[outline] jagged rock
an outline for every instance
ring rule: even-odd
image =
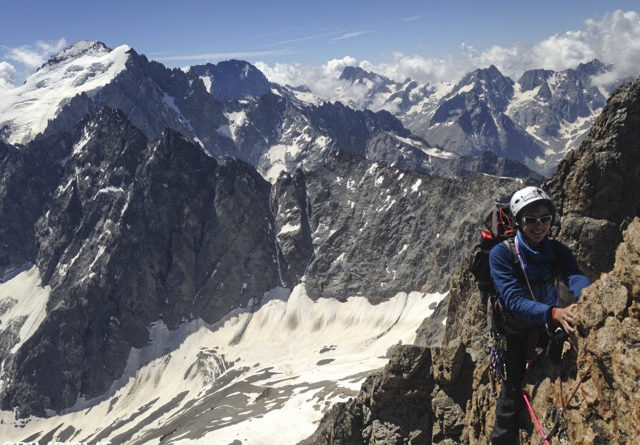
[[[372,164],[362,158],[335,151],[325,166],[304,176],[308,195],[309,217],[315,253],[307,269],[306,288],[312,298],[330,295],[341,299],[352,295],[377,296],[391,296],[408,288],[426,291],[445,291],[453,269],[449,266],[456,264],[472,247],[479,229],[481,217],[492,197],[507,195],[519,185],[512,179],[481,175],[463,179],[440,178],[403,171],[377,163]],[[297,210],[298,215],[307,210]]]
[[[20,414],[43,413],[45,409],[58,410],[73,405],[80,393],[88,398],[99,396],[122,374],[130,348],[146,345],[149,324],[161,318],[169,328],[174,328],[185,319],[200,318],[213,323],[233,309],[255,305],[265,292],[279,284],[273,218],[269,205],[270,186],[250,166],[238,161],[217,162],[177,133],[167,130],[158,141],[151,142],[120,113],[105,109],[86,124],[65,165],[62,177],[36,227],[37,253],[36,261],[45,283],[51,286],[46,319],[5,366],[7,382],[3,400],[4,407],[19,407]]]
[[[282,265],[280,269],[285,283],[295,283],[303,276],[313,256],[313,250],[312,229],[310,223],[310,214],[311,210],[304,175],[301,171],[297,171],[293,176],[286,174],[282,175],[272,191],[272,205],[276,215],[276,230]]]
[[[431,355],[429,350],[415,346],[402,346],[393,356],[390,361],[380,373],[367,377],[357,397],[333,407],[324,417],[317,431],[300,445],[323,444],[345,445],[354,444],[388,445],[393,444],[431,444],[431,427],[433,420],[429,402],[431,392],[433,388],[433,378],[430,371],[431,363]]]
[[[640,374],[640,218],[636,218],[629,226],[624,236],[624,242],[617,248],[614,268],[586,290],[578,306],[577,355],[577,375],[563,383],[565,404],[569,396],[569,388],[574,388],[578,379],[583,378],[574,398],[569,403],[564,415],[564,428],[560,443],[575,444],[604,443],[631,443],[640,436],[640,394],[637,390]],[[554,382],[543,396],[557,400],[559,382]]]
[[[479,154],[484,151],[491,151],[498,155],[523,162],[527,160],[529,168],[538,168],[530,161],[543,154],[541,148],[534,138],[513,122],[505,111],[514,94],[513,81],[507,77],[503,76],[494,65],[486,69],[478,69],[466,75],[441,102],[432,117],[425,135],[429,141],[448,150],[461,154]]]
[[[40,216],[44,213],[46,204],[61,177],[65,158],[70,154],[70,135],[59,135],[46,141],[38,140],[26,148],[19,150],[0,142],[0,222],[0,281],[24,264],[34,260],[36,252],[36,244],[33,227]]]
[[[640,188],[640,79],[622,86],[609,100],[579,150],[571,153],[560,164],[556,173],[546,186],[550,189],[562,215],[558,237],[575,250],[582,265],[591,278],[596,278],[600,272],[610,270],[613,265],[614,252],[612,248],[602,249],[603,246],[616,246],[621,240],[621,232],[630,217],[640,214],[640,194],[634,192]]]

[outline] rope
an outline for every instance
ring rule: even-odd
[[[548,439],[541,424],[536,415],[531,404],[527,395],[523,389],[523,397],[527,406],[528,409],[544,441],[545,445],[551,445],[551,443]]]

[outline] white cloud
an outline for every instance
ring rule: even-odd
[[[7,62],[2,61],[4,62],[0,62],[0,91],[6,90],[15,86],[16,74],[16,69],[12,65]]]
[[[575,68],[578,64],[588,62],[596,58],[605,63],[614,64],[614,71],[601,80],[613,80],[640,74],[640,15],[635,11],[617,11],[605,14],[600,21],[590,19],[585,22],[585,28],[554,35],[531,45],[516,44],[510,47],[494,46],[481,52],[470,46],[463,45],[463,52],[473,66],[482,67],[494,64],[504,73],[517,79],[523,72],[529,69],[542,68],[556,70]]]
[[[278,83],[307,86],[320,97],[333,97],[331,88],[345,88],[343,83],[337,85],[337,78],[346,65],[358,66],[368,71],[373,71],[400,82],[408,77],[423,83],[435,84],[444,81],[457,81],[466,73],[474,69],[496,65],[500,71],[516,80],[527,70],[540,68],[558,70],[574,68],[580,63],[588,62],[596,58],[607,64],[613,64],[615,71],[601,77],[599,81],[603,84],[623,78],[639,76],[640,72],[640,15],[633,11],[625,12],[620,10],[605,14],[600,20],[589,19],[585,23],[584,28],[550,36],[540,41],[529,44],[517,43],[510,46],[495,45],[483,50],[479,50],[470,45],[462,43],[460,53],[440,58],[430,58],[419,55],[409,55],[398,52],[394,54],[391,61],[376,64],[349,56],[331,60],[321,67],[306,66],[299,64],[278,64],[271,66],[262,63],[258,66],[270,80]],[[357,97],[363,93],[358,87],[352,96]]]
[[[444,58],[428,58],[417,55],[408,55],[398,52],[393,54],[393,61],[390,63],[372,64],[367,61],[360,62],[359,66],[368,71],[373,71],[395,80],[400,81],[410,78],[423,83],[438,83],[442,81],[449,81],[453,78],[458,78],[468,71],[470,65],[451,56]]]
[[[334,38],[333,40],[336,41],[348,39],[356,37],[367,33],[367,31],[356,31],[354,32],[349,32]]]
[[[350,56],[346,56],[340,59],[332,59],[322,66],[322,70],[328,75],[338,78],[346,66],[357,66],[358,62],[356,58]]]
[[[310,88],[313,94],[324,100],[339,100],[347,104],[354,105],[362,103],[367,91],[366,87],[358,85],[352,86],[348,82],[338,79],[344,67],[357,65],[357,59],[350,56],[346,56],[341,59],[333,59],[320,66],[305,65],[300,63],[293,63],[289,64],[277,63],[271,66],[263,62],[255,63],[256,67],[261,70],[270,81],[278,83],[282,85],[303,86]]]
[[[44,64],[48,58],[67,46],[66,39],[59,39],[58,41],[52,43],[40,41],[36,42],[34,46],[23,45],[21,47],[10,49],[6,57],[22,65],[29,71],[34,71]]]

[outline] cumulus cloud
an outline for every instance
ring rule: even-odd
[[[398,52],[394,53],[392,62],[387,63],[373,64],[365,60],[359,63],[359,66],[368,71],[373,71],[395,80],[400,81],[410,78],[425,83],[437,83],[461,77],[470,68],[469,64],[450,56],[443,58],[428,58],[417,55],[408,55]]]
[[[626,12],[620,10],[605,14],[601,20],[590,19],[586,21],[584,29],[568,31],[562,34],[556,34],[530,45],[517,44],[510,47],[494,46],[481,52],[468,45],[463,45],[463,52],[472,65],[480,67],[494,64],[504,73],[516,78],[529,69],[542,68],[556,70],[575,68],[578,64],[588,62],[596,58],[607,64],[613,64],[614,71],[600,79],[604,82],[638,75],[640,63],[640,15],[633,11]]]
[[[2,61],[4,62],[0,62],[0,91],[6,90],[15,86],[16,76],[16,69],[12,65],[7,62]]]
[[[322,65],[318,66],[307,65],[299,63],[278,63],[271,65],[261,62],[255,63],[256,67],[261,70],[270,81],[283,85],[290,85],[294,87],[304,86],[310,88],[315,95],[323,99],[336,99],[351,105],[360,104],[367,93],[366,87],[357,85],[353,86],[338,78],[346,66],[358,66],[358,61],[354,57],[346,56],[340,59],[333,59]]]
[[[540,68],[556,70],[568,69],[597,58],[603,62],[615,66],[613,71],[596,79],[603,85],[640,74],[640,13],[619,10],[606,14],[598,20],[592,19],[586,21],[583,29],[553,35],[539,41],[527,44],[519,43],[509,46],[494,46],[481,50],[461,42],[460,53],[438,58],[431,58],[413,54],[394,53],[391,60],[375,64],[348,56],[341,59],[334,59],[319,67],[296,64],[277,64],[272,66],[262,63],[257,65],[270,80],[278,83],[307,86],[320,97],[336,97],[332,93],[338,86],[344,90],[345,86],[336,80],[346,65],[358,66],[368,71],[373,71],[397,81],[402,81],[409,77],[420,82],[434,84],[444,81],[456,81],[469,71],[494,65],[504,74],[516,80],[527,70]],[[352,96],[357,97],[362,94],[361,88],[356,88]]]

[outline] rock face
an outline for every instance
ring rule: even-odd
[[[428,401],[435,382],[430,372],[431,362],[429,353],[416,346],[403,346],[398,349],[382,372],[366,379],[358,396],[346,403],[337,404],[322,419],[320,428],[309,439],[302,441],[300,445],[308,445],[320,443],[347,445],[374,444],[431,444],[433,418]]]
[[[614,250],[610,248],[602,250],[602,246],[616,246],[621,240],[621,230],[630,218],[640,214],[640,194],[635,192],[640,186],[640,79],[621,87],[609,101],[579,149],[569,154],[560,164],[557,172],[547,185],[552,193],[562,215],[558,237],[575,250],[586,272],[594,279],[602,271],[610,270],[613,266]]]
[[[565,160],[556,174],[545,186],[552,191],[561,215],[559,233],[562,240],[576,251],[579,259],[591,276],[599,279],[585,291],[578,305],[576,349],[566,347],[561,365],[554,365],[544,360],[528,374],[527,388],[533,396],[535,412],[544,420],[546,432],[552,430],[554,415],[563,402],[568,405],[555,436],[559,443],[628,443],[639,436],[640,406],[636,388],[640,372],[640,359],[637,346],[640,341],[640,220],[636,219],[628,228],[613,260],[617,241],[622,239],[622,229],[639,211],[638,194],[628,192],[637,188],[639,161],[638,156],[637,121],[640,117],[640,80],[622,87],[610,100],[580,149]],[[430,405],[434,421],[430,443],[486,444],[494,421],[495,397],[490,377],[486,348],[489,340],[483,332],[485,321],[484,305],[469,268],[471,259],[465,259],[451,278],[447,318],[442,348],[423,348],[418,354],[431,357],[434,385],[431,394],[423,402]],[[539,433],[531,428],[524,431],[525,443],[540,443]],[[424,345],[428,338],[429,324],[425,323],[418,337]],[[334,443],[327,434],[316,435],[314,443]],[[330,430],[337,431],[345,425],[335,421]],[[568,400],[573,388],[577,388],[574,399]],[[409,443],[409,436],[405,434],[403,443]],[[328,426],[321,424],[319,432]]]
[[[218,162],[206,156],[203,151],[172,131],[165,132],[158,141],[150,142],[119,113],[105,109],[81,128],[68,154],[59,183],[36,225],[37,264],[45,283],[52,287],[45,320],[36,332],[10,359],[5,371],[4,407],[19,406],[22,413],[44,413],[44,409],[58,410],[73,404],[79,394],[91,398],[103,393],[122,373],[130,348],[146,345],[149,323],[160,318],[172,329],[183,320],[198,317],[213,323],[234,308],[251,306],[268,290],[278,285],[277,258],[269,200],[270,186],[248,165],[235,161]]]
[[[638,347],[640,340],[640,218],[635,218],[625,233],[623,242],[617,249],[614,269],[603,276],[584,293],[578,313],[578,378],[584,377],[572,402],[564,415],[566,423],[566,443],[577,444],[604,443],[631,443],[640,436],[640,392],[636,389],[640,378],[640,351]]]
[[[60,135],[45,142],[37,142],[22,150],[0,143],[0,221],[0,281],[8,279],[12,272],[17,270],[26,263],[33,261],[37,249],[33,230],[24,230],[32,227],[44,212],[45,205],[57,185],[63,170],[63,161],[70,151],[70,141],[68,135]]]
[[[280,181],[280,192],[287,192],[276,204],[274,211],[278,216],[278,240],[284,248],[286,264],[294,264],[289,255],[294,257],[313,251],[306,268],[306,290],[313,299],[327,294],[337,298],[359,295],[391,296],[407,288],[429,291],[444,291],[456,264],[474,243],[485,203],[497,197],[507,195],[515,186],[515,180],[484,175],[461,179],[440,178],[403,171],[340,152],[334,152],[323,167],[306,174],[300,173]]]

